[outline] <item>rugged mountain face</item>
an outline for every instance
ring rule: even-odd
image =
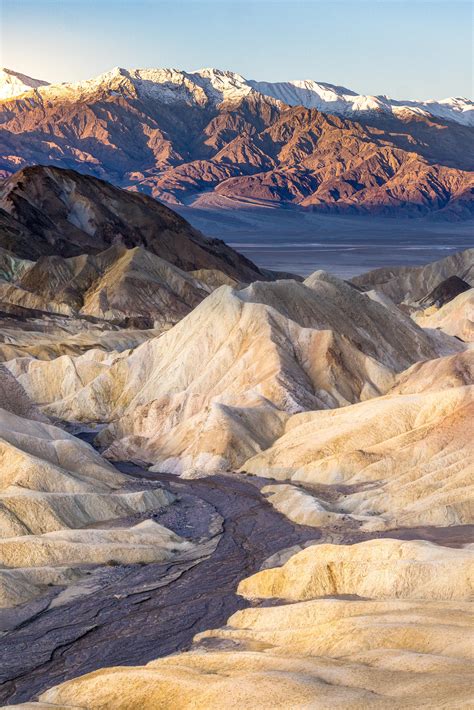
[[[100,180],[61,169],[35,166],[19,172],[0,185],[0,361],[24,355],[47,359],[66,354],[80,354],[94,349],[120,352],[136,346],[175,324],[221,283],[233,284],[276,277],[270,272],[262,272],[252,263],[217,239],[207,239],[173,211],[149,197],[124,191]]]
[[[0,99],[6,99],[20,95],[33,89],[48,85],[48,82],[32,78],[20,73],[4,68],[0,69]]]
[[[3,226],[0,222],[0,246],[19,256],[29,259],[52,254],[67,256],[97,253],[112,245],[121,245],[131,248],[139,246],[186,271],[197,269],[217,269],[240,280],[252,280],[264,277],[257,267],[219,240],[206,238],[185,220],[170,209],[147,196],[123,191],[103,181],[68,170],[37,166],[21,171],[3,182],[0,188],[0,206]]]
[[[24,169],[4,182],[0,189],[0,361],[27,354],[37,358],[52,358],[65,354],[79,354],[96,347],[101,351],[121,351],[134,347],[174,325],[220,284],[227,283],[236,286],[243,282],[276,278],[271,272],[262,272],[252,263],[217,239],[207,239],[171,210],[149,197],[124,191],[100,180],[57,168],[36,167]]]
[[[7,96],[18,96],[33,88],[48,87],[45,96],[68,96],[79,93],[83,96],[95,91],[98,86],[117,79],[124,85],[127,81],[135,87],[140,95],[146,95],[160,99],[165,103],[175,103],[178,98],[190,104],[220,103],[224,101],[236,101],[256,93],[276,99],[287,105],[315,108],[326,113],[351,116],[374,112],[384,113],[398,116],[408,113],[439,117],[465,125],[474,125],[474,104],[468,98],[456,97],[439,100],[417,101],[395,100],[385,96],[362,95],[344,87],[310,80],[282,82],[271,82],[247,80],[237,73],[210,68],[189,72],[172,69],[138,69],[128,70],[117,67],[111,71],[90,80],[72,84],[51,85],[44,81],[31,78],[5,68],[0,71],[0,87]]]
[[[20,95],[2,102],[9,169],[19,163],[13,147],[93,170],[133,189],[127,193],[98,179],[55,167],[23,169],[0,187],[0,564],[0,697],[9,703],[41,696],[38,707],[143,708],[227,707],[397,709],[469,707],[473,643],[467,632],[474,551],[466,545],[473,517],[473,381],[472,250],[421,268],[381,269],[347,283],[318,270],[302,283],[295,278],[274,279],[219,241],[207,239],[169,209],[134,190],[145,189],[185,203],[193,199],[291,201],[324,209],[432,209],[466,215],[471,195],[463,190],[469,163],[462,102],[403,108],[383,99],[364,101],[341,88],[311,84],[257,88],[233,74],[154,72],[114,73],[75,87],[45,87],[17,76]],[[141,668],[133,665],[190,646],[192,633],[204,628],[190,654],[178,653]],[[312,108],[290,107],[267,95],[273,92],[297,104],[301,95]],[[317,112],[322,100],[335,103],[342,117]],[[152,463],[149,473],[123,460]],[[93,438],[102,454],[83,440]],[[101,669],[121,662],[126,668]]]
[[[212,198],[212,192],[236,204],[263,203],[281,204],[290,203],[325,211],[420,215],[433,212],[441,217],[460,218],[471,216],[474,158],[469,102],[393,103],[380,97],[358,97],[338,86],[291,84],[291,88],[252,82],[230,73],[207,70],[193,75],[173,70],[116,70],[88,82],[35,88],[0,103],[1,140],[0,168],[7,175],[27,164],[45,163],[74,168],[177,204],[201,204]]]
[[[455,298],[455,297],[471,288],[471,285],[458,276],[454,275],[449,277],[436,286],[431,292],[420,301],[420,306],[425,307],[435,306],[439,308]]]

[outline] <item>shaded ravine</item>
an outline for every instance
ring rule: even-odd
[[[201,535],[203,505],[216,511],[223,518],[223,532],[213,554],[201,560],[126,566],[111,570],[107,585],[90,595],[79,597],[61,606],[43,609],[0,638],[0,703],[11,704],[31,700],[44,690],[63,681],[102,667],[118,665],[138,665],[174,652],[188,649],[195,634],[206,629],[222,626],[233,612],[249,604],[235,593],[240,580],[257,571],[265,559],[284,548],[320,538],[318,529],[293,524],[269,504],[260,493],[258,482],[238,475],[219,475],[207,478],[184,481],[168,474],[151,474],[131,465],[120,468],[134,477],[157,481],[182,497],[185,508],[184,519],[177,504],[159,520],[179,534],[193,537],[193,528]]]

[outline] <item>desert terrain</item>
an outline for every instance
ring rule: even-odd
[[[309,274],[259,265],[155,199],[67,169],[36,166],[7,176],[0,189],[0,697],[3,707],[108,709],[155,708],[467,708],[472,706],[472,605],[473,569],[474,249],[451,249],[441,258],[406,266],[395,261],[372,270],[336,274],[319,268]]]

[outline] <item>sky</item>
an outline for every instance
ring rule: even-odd
[[[346,86],[360,93],[389,95],[394,98],[421,99],[461,96],[473,97],[473,4],[467,0],[173,0],[0,0],[0,65],[51,82],[86,79],[117,66],[129,68],[148,67],[172,67],[188,70],[211,67],[235,71],[250,79],[276,81],[311,79]]]

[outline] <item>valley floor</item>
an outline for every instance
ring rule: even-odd
[[[351,278],[368,270],[386,266],[417,265],[443,258],[451,253],[470,247],[472,243],[473,224],[471,220],[454,223],[424,219],[406,219],[353,216],[340,216],[317,214],[295,207],[253,207],[223,198],[213,198],[217,204],[183,207],[177,207],[178,211],[196,227],[210,236],[225,238],[227,243],[249,258],[261,268],[290,272],[306,276],[318,269],[326,270],[342,278]]]

